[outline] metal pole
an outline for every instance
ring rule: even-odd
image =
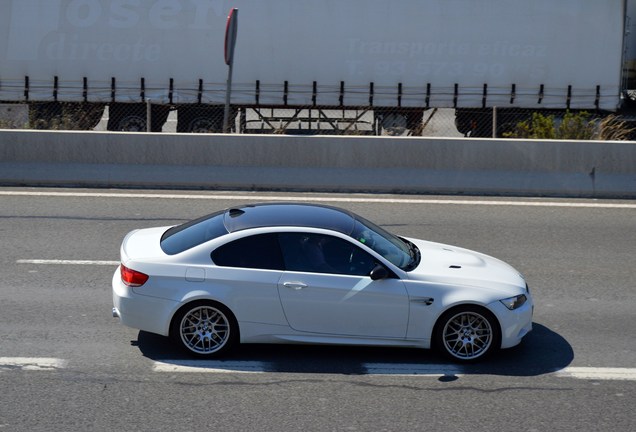
[[[223,125],[223,133],[230,133],[229,126],[230,104],[232,82],[232,78],[233,62],[230,62],[228,69],[228,74],[226,88],[225,106],[224,110]]]
[[[150,99],[147,99],[146,104],[146,132],[151,132],[152,130],[152,117],[151,110],[152,108]]]
[[[232,77],[235,45],[236,43],[238,20],[238,9],[233,7],[228,16],[226,25],[225,44],[225,50],[224,52],[225,62],[228,66],[228,74],[226,84],[226,93],[224,114],[223,121],[223,133],[230,133],[230,127],[229,123],[232,82]]]
[[[493,112],[492,131],[492,138],[496,138],[497,136],[497,108],[495,105],[493,108]]]

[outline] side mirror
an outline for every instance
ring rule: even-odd
[[[379,264],[373,268],[369,275],[373,281],[378,280],[385,279],[389,277],[389,273],[387,269],[383,266]]]

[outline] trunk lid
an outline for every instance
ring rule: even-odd
[[[166,255],[161,248],[160,243],[161,237],[168,227],[158,227],[156,228],[150,228],[134,230],[128,233],[122,242],[120,253],[122,263],[125,264],[132,260],[138,261],[159,258],[165,258]]]

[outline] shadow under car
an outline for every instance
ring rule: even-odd
[[[402,348],[348,346],[333,345],[249,344],[240,345],[227,355],[217,359],[194,359],[172,345],[169,339],[158,335],[140,331],[137,341],[132,341],[145,357],[161,363],[200,368],[281,373],[352,374],[357,375],[376,374],[397,374],[412,375],[416,374],[467,375],[536,376],[553,372],[565,368],[572,362],[574,355],[571,345],[557,333],[542,325],[534,323],[532,330],[517,347],[500,351],[479,363],[471,364],[455,364],[433,350]]]

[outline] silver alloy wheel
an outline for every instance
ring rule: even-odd
[[[186,348],[197,354],[201,354],[206,355],[214,353],[222,349],[230,339],[231,326],[229,321],[225,314],[220,310],[210,305],[206,305],[196,307],[188,311],[183,317],[179,326],[179,332],[182,342]]]
[[[449,318],[445,324],[442,333],[443,345],[447,352],[452,356],[461,360],[470,360],[475,359],[485,354],[489,349],[493,342],[493,329],[491,323],[486,317],[479,313],[474,311],[463,311]]]

